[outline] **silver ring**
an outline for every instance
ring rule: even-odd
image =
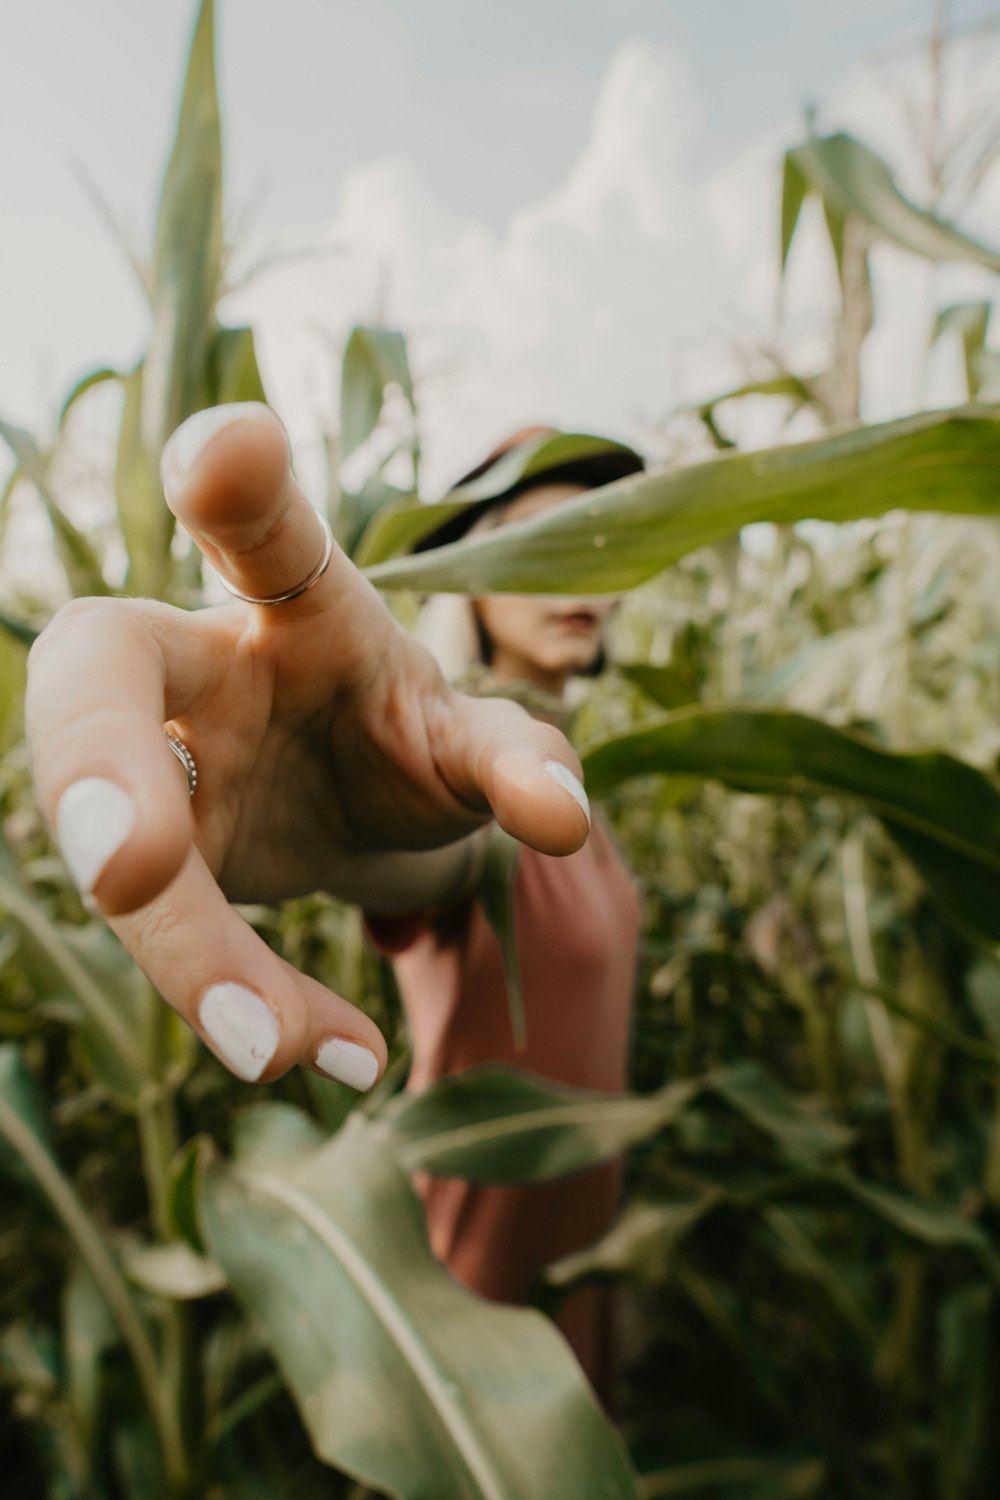
[[[327,569],[333,556],[334,540],[330,526],[325,517],[317,510],[316,515],[323,529],[324,537],[324,548],[321,558],[306,579],[292,589],[275,596],[259,598],[248,595],[226,580],[221,573],[216,572],[219,581],[229,594],[242,601],[253,604],[267,606],[280,604],[296,598],[314,586]]]
[[[189,796],[193,797],[197,784],[198,776],[196,764],[193,756],[187,746],[178,736],[168,729],[164,729],[165,734],[169,748],[180,762],[186,772],[188,784]]]

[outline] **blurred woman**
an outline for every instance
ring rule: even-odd
[[[470,892],[453,905],[402,916],[366,915],[367,929],[378,947],[392,958],[410,1029],[413,1057],[407,1088],[416,1093],[443,1077],[476,1065],[505,1064],[581,1089],[616,1092],[624,1090],[639,926],[639,896],[599,810],[594,811],[590,838],[578,852],[558,859],[525,847],[520,854],[515,889],[516,926],[526,1015],[526,1047],[515,1048],[499,942]],[[613,1222],[619,1199],[621,1167],[618,1160],[555,1181],[524,1186],[472,1186],[458,1179],[412,1174],[426,1208],[432,1247],[459,1280],[485,1296],[509,1302],[524,1302],[543,1266],[596,1240]],[[476,663],[489,669],[483,689],[519,681],[561,701],[572,678],[594,674],[604,666],[603,631],[613,605],[607,598],[507,595],[471,599],[440,595],[426,603],[417,631],[450,676],[460,677]],[[558,433],[534,428],[509,438],[455,488],[489,488],[489,475],[502,457],[508,467],[521,449],[533,453],[531,476],[487,496],[421,542],[421,549],[530,518],[643,467],[636,453],[607,442],[585,459],[560,463]],[[591,1287],[570,1294],[556,1318],[601,1399],[610,1404],[614,1363],[612,1289]]]

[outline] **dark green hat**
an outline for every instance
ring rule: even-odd
[[[562,432],[552,427],[534,427],[514,433],[451,487],[442,501],[433,504],[417,503],[408,498],[387,505],[372,519],[357,548],[353,559],[361,568],[430,549],[461,539],[484,511],[530,490],[551,483],[572,483],[592,490],[646,469],[640,454],[621,442],[591,434]]]

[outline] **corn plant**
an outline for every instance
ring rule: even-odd
[[[0,1169],[12,1189],[0,1227],[13,1267],[0,1292],[0,1373],[14,1397],[0,1418],[18,1490],[69,1497],[351,1495],[507,1497],[644,1495],[980,1497],[994,1493],[999,1461],[989,1410],[1000,1259],[1000,786],[996,777],[998,410],[979,403],[745,454],[727,436],[717,408],[763,388],[755,381],[699,408],[720,451],[700,462],[654,470],[516,525],[410,557],[412,544],[475,497],[420,501],[417,396],[401,332],[359,325],[346,344],[330,506],[340,543],[393,602],[425,592],[629,593],[615,627],[628,662],[581,707],[572,727],[592,794],[602,797],[647,894],[630,1095],[587,1095],[511,1069],[475,1070],[414,1096],[399,1093],[408,1058],[389,969],[362,945],[357,914],[322,896],[243,912],[287,958],[368,1008],[393,1038],[389,1072],[363,1101],[315,1075],[286,1077],[254,1102],[194,1042],[101,925],[87,919],[31,807],[13,707],[2,767]],[[153,331],[145,358],[126,376],[115,487],[130,590],[199,603],[199,575],[173,544],[155,465],[168,432],[201,404],[262,397],[250,330],[223,330],[214,318],[225,263],[211,3],[199,9],[175,143],[164,182],[148,286]],[[407,1172],[417,1167],[478,1182],[539,1182],[628,1151],[631,1189],[622,1215],[603,1241],[548,1269],[528,1308],[495,1307],[463,1291],[433,1258]],[[822,194],[846,311],[832,374],[774,377],[764,394],[813,405],[827,423],[857,413],[867,250],[878,236],[931,259],[960,255],[996,270],[997,256],[899,194],[888,168],[856,141],[809,140],[785,160],[784,259],[806,193]],[[572,1287],[617,1281],[634,1320],[618,1423],[601,1410],[548,1318]],[[17,463],[11,482],[34,487],[72,592],[111,591],[100,550],[73,525],[52,481],[52,446],[0,425]],[[480,896],[505,950],[514,1024],[525,1022],[510,901],[517,849],[499,847]],[[989,388],[988,317],[945,310],[938,334],[963,337],[972,399]],[[776,529],[766,556],[740,548],[741,528],[764,521]],[[508,483],[529,475],[542,441],[507,460]],[[795,525],[806,519],[843,528],[826,550]],[[4,646],[16,665],[31,631],[11,616]],[[97,371],[71,392],[66,411],[111,374]]]

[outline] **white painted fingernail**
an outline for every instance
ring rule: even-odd
[[[323,1042],[318,1049],[315,1060],[317,1066],[330,1077],[361,1091],[370,1089],[378,1074],[378,1061],[374,1053],[365,1046],[338,1038],[332,1038]]]
[[[278,1021],[272,1010],[257,993],[237,983],[223,982],[210,986],[202,996],[199,1005],[199,1020],[205,1032],[229,1068],[240,1077],[251,1082],[259,1078],[276,1051],[280,1035]]]
[[[131,796],[115,783],[99,777],[86,777],[70,785],[60,798],[56,814],[56,837],[67,865],[78,887],[85,897],[89,897],[93,886],[107,862],[126,840],[136,822],[137,812]]]
[[[588,826],[592,825],[589,800],[582,784],[576,776],[562,763],[552,760],[547,760],[543,763],[544,768],[555,781],[572,795],[587,817]]]
[[[166,444],[161,457],[160,472],[165,495],[169,501],[173,501],[185,485],[196,461],[212,437],[225,428],[241,421],[260,410],[260,403],[244,402],[227,404],[202,410],[189,417],[172,435]]]

